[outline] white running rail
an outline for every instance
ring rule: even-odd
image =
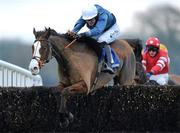
[[[28,87],[37,86],[41,86],[43,85],[41,76],[39,75],[33,76],[30,71],[27,70],[18,66],[14,65],[4,61],[0,60],[0,87]]]

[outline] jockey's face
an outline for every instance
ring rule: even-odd
[[[155,57],[157,53],[157,51],[154,51],[150,50],[148,51],[150,56],[153,57]]]
[[[95,17],[89,20],[86,20],[86,22],[90,27],[94,26],[96,22],[96,18]]]
[[[155,57],[159,50],[159,48],[151,46],[149,46],[148,49],[149,54],[151,57]]]

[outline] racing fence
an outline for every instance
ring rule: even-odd
[[[108,87],[98,90],[94,93],[87,96],[85,95],[77,95],[70,98],[68,102],[68,110],[74,114],[74,121],[66,128],[61,128],[59,124],[61,118],[57,110],[56,106],[57,102],[54,93],[54,87],[47,87],[39,86],[41,87],[21,88],[0,88],[0,132],[83,132],[146,132],[180,132],[180,86],[139,86],[122,86]]]
[[[38,86],[42,86],[43,82],[42,84],[42,80],[40,76],[41,75],[34,76],[30,73],[31,72],[25,69],[10,63],[0,60],[0,86],[3,87],[25,87]]]

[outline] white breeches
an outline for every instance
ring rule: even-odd
[[[152,75],[150,78],[150,80],[155,80],[158,84],[163,85],[167,85],[168,83],[169,78],[169,74],[167,73],[165,74]]]
[[[119,39],[120,35],[120,30],[118,25],[117,24],[116,22],[111,28],[106,31],[99,37],[97,41],[100,42],[107,42],[108,44],[116,40],[117,39]]]

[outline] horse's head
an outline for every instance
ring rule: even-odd
[[[52,57],[52,53],[51,44],[48,39],[50,35],[50,27],[49,29],[45,29],[45,31],[42,31],[36,32],[35,28],[33,29],[33,33],[35,36],[36,41],[35,39],[33,46],[32,44],[32,57],[31,61],[29,65],[29,68],[32,74],[34,75],[38,74],[40,69],[44,66],[45,63],[49,62],[49,61]]]

